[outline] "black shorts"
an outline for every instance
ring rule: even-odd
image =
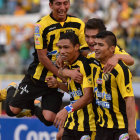
[[[88,137],[91,138],[91,136],[92,132],[90,131],[79,131],[67,129],[65,127],[64,132],[62,138],[62,140],[85,140],[87,136]]]
[[[129,140],[128,136],[128,132],[127,129],[115,129],[111,128],[97,127],[96,132],[95,140]]]
[[[63,94],[59,92],[57,88],[49,88],[46,83],[47,82],[40,81],[33,78],[29,75],[25,75],[24,79],[22,81],[19,85],[18,88],[15,93],[13,98],[10,103],[11,106],[16,107],[23,109],[32,109],[34,106],[34,100],[39,97],[42,96],[42,101],[41,106],[42,104],[42,109],[47,110],[49,110],[55,113],[57,113],[59,111],[62,104],[62,100]]]

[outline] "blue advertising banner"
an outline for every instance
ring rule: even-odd
[[[56,135],[58,131],[54,126],[48,127],[46,126],[37,119],[35,118],[17,118],[0,118],[0,140],[56,140]]]

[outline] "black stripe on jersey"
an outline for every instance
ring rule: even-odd
[[[43,80],[44,82],[48,71],[45,67],[44,67],[41,74],[40,78],[41,82]]]
[[[98,66],[101,66],[100,62],[94,58],[89,58],[89,63],[91,64],[92,63]]]
[[[105,111],[103,107],[101,105],[100,107],[103,113],[104,122],[105,120],[104,126],[107,127],[107,123],[108,119],[106,113],[105,115]],[[102,84],[98,84],[98,86],[97,87],[99,92],[102,92]],[[102,79],[102,74],[103,74],[100,70],[99,78]],[[98,97],[101,102],[102,98],[101,96],[100,98]]]
[[[66,128],[68,128],[69,127],[71,122],[72,122],[72,117],[71,116],[68,118],[67,119],[68,122],[66,124]]]
[[[80,23],[74,22],[65,22],[63,28],[69,28],[70,27],[80,29],[81,25]]]
[[[70,101],[74,101],[74,97],[70,95]],[[71,86],[70,88],[69,86],[69,91],[72,92]]]
[[[124,74],[125,82],[125,86],[129,84],[129,76],[128,67],[121,61],[119,61],[118,64],[122,67]]]
[[[96,99],[94,95],[92,103],[93,109],[93,111],[95,115],[95,121],[96,123],[99,118],[99,116],[97,110],[96,103]],[[95,93],[94,92],[94,94],[95,94]]]
[[[50,53],[53,49],[53,42],[55,38],[55,35],[51,35],[50,38],[50,42],[47,48],[47,49]]]
[[[126,112],[126,106],[125,101],[122,96],[118,87],[117,86],[118,95],[119,109],[119,110],[121,113],[122,114],[125,125],[125,128],[128,128],[128,122]]]
[[[98,86],[97,87],[99,92],[102,92],[102,84],[98,84]],[[102,79],[102,74],[103,74],[100,70],[99,78]],[[96,81],[95,80],[95,82],[96,82]]]
[[[97,70],[97,68],[95,66],[93,69],[93,78],[94,80]]]
[[[86,122],[89,122],[89,116],[87,106],[83,108],[84,116],[84,131],[90,131],[90,128],[89,123]]]
[[[82,56],[81,55],[78,59],[81,61],[82,61],[87,78],[91,73],[91,68],[89,64],[89,60],[86,58]]]
[[[79,126],[78,120],[77,111],[74,111],[73,115],[75,126],[74,125],[73,130],[78,130],[78,126]]]
[[[117,44],[117,48],[118,47],[120,52],[122,52],[123,49]]]
[[[113,99],[109,100],[108,101],[110,105],[110,107],[109,111],[112,118],[114,124],[113,128],[118,128],[118,123],[116,115],[114,111],[113,110],[113,104],[112,100]],[[111,78],[110,76],[108,81],[105,81],[105,86],[107,93],[112,95],[111,86]]]
[[[114,68],[111,72],[115,77],[117,77],[118,73]]]

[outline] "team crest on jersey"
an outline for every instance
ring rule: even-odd
[[[100,78],[99,77],[96,81],[97,84],[102,84],[103,82],[104,81]]]
[[[109,73],[105,73],[103,76],[103,78],[106,82],[107,80],[108,82],[110,75]]]
[[[88,78],[88,83],[91,84],[92,84],[92,82],[91,78]]]
[[[127,87],[126,90],[129,94],[131,92],[131,88],[129,87]]]
[[[119,140],[128,140],[129,138],[129,137],[128,133],[123,133],[125,134],[120,135]]]

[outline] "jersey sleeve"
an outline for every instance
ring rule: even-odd
[[[81,50],[89,49],[88,48],[88,46],[85,40],[85,32],[84,34],[85,23],[83,22],[81,22],[81,25],[79,35],[80,46],[81,44],[80,49]]]
[[[115,54],[124,54],[128,55],[128,53],[124,50],[118,46],[116,46],[115,49]]]
[[[46,42],[48,41],[45,42],[44,40],[45,44],[43,44],[43,36],[42,38],[43,34],[43,30],[41,24],[37,23],[35,24],[34,37],[35,45],[35,49],[43,49],[47,48]]]
[[[122,68],[120,69],[116,78],[117,84],[121,94],[123,98],[131,96],[134,96],[132,85],[132,75],[130,71],[127,67]]]

